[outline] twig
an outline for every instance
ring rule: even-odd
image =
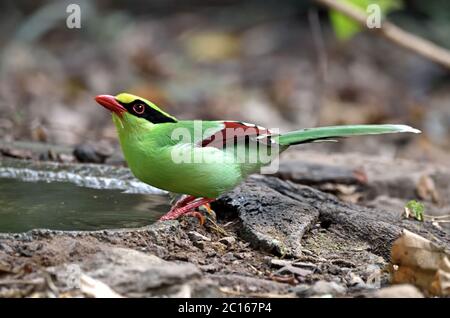
[[[370,30],[376,32],[382,36],[400,46],[416,53],[449,69],[450,69],[450,52],[446,49],[439,46],[429,41],[408,32],[385,20],[383,20],[380,28],[367,28]],[[363,26],[366,26],[367,16],[366,12],[355,6],[350,5],[344,2],[335,0],[314,0],[319,4],[333,10],[335,10],[351,18]]]
[[[218,233],[223,235],[224,236],[228,236],[228,234],[226,230],[221,227],[211,218],[207,217],[207,221],[208,220],[214,225],[209,227],[214,230]]]
[[[424,214],[425,219],[426,218],[435,219],[445,219],[450,218],[450,214],[437,216],[428,215]]]

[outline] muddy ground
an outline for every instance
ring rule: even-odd
[[[290,152],[284,159],[277,176],[253,176],[238,188],[220,198],[213,206],[217,217],[210,215],[204,226],[200,226],[197,219],[186,217],[175,221],[159,222],[145,228],[88,232],[67,232],[40,230],[19,234],[0,234],[0,297],[102,297],[106,296],[143,297],[161,296],[178,297],[313,297],[317,296],[354,297],[377,297],[385,294],[390,282],[390,255],[392,242],[406,229],[425,237],[448,249],[450,240],[449,229],[430,216],[449,214],[450,172],[444,167],[428,165],[406,160],[393,160],[352,154],[331,156],[308,152]],[[413,197],[425,203],[427,216],[424,222],[404,218],[404,204]],[[422,296],[421,292],[410,285],[395,290],[395,296]]]

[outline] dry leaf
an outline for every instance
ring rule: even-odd
[[[450,262],[448,258],[445,258],[442,268],[444,269],[439,269],[436,274],[432,286],[433,294],[435,294],[450,295]]]
[[[450,269],[449,256],[443,248],[439,247],[432,242],[418,235],[403,229],[403,235],[393,243],[391,254],[392,264],[398,266],[392,272],[392,283],[408,283],[413,284],[432,295],[450,295]]]
[[[416,187],[416,191],[418,196],[423,200],[427,200],[431,201],[435,203],[439,203],[440,199],[439,195],[436,188],[435,184],[433,180],[430,176],[426,175],[422,175],[420,178]]]

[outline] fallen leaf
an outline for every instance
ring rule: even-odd
[[[434,280],[432,284],[432,289],[434,294],[450,295],[450,262],[448,258],[445,258],[442,267],[445,269],[439,269],[436,274]]]
[[[440,199],[440,197],[433,180],[430,176],[426,175],[422,175],[419,180],[416,187],[416,191],[419,198],[423,200],[427,200],[431,201],[435,203],[439,203]]]
[[[425,292],[431,295],[450,295],[450,266],[448,253],[442,248],[425,238],[404,229],[401,237],[396,240],[392,246],[391,255],[393,269],[391,274],[392,282],[396,284],[405,283],[413,284],[421,289]]]

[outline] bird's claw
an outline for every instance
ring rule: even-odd
[[[203,226],[204,224],[206,219],[204,215],[201,213],[197,211],[191,211],[193,212],[189,212],[184,215],[189,216],[196,217],[199,221],[200,225]]]
[[[206,218],[202,212],[205,211],[210,215],[208,216],[215,216],[215,212],[212,209],[210,203],[205,203],[205,204],[199,207],[199,210],[201,211],[194,211],[186,213],[185,215],[195,217],[199,220],[200,225],[202,226],[205,224]]]
[[[203,206],[208,214],[211,215],[215,214],[214,213],[214,212],[211,207],[210,203],[207,203],[203,205]]]

